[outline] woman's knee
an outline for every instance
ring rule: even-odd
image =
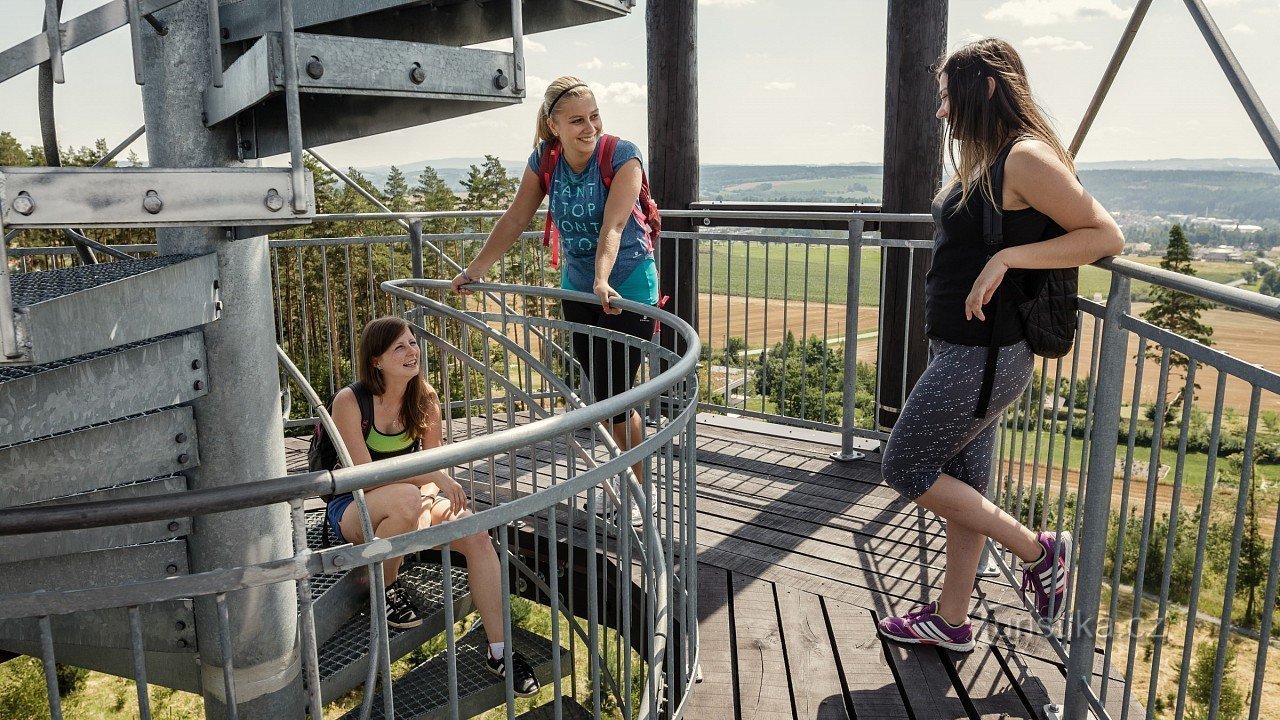
[[[421,495],[418,487],[409,483],[397,483],[381,488],[377,491],[379,508],[387,518],[411,528],[417,525],[421,514]]]

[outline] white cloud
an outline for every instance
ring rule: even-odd
[[[591,87],[599,103],[628,105],[645,99],[647,95],[647,86],[628,81],[605,83],[598,84],[592,83]]]
[[[1039,36],[1026,38],[1021,45],[1036,51],[1042,50],[1059,51],[1079,51],[1092,50],[1091,46],[1079,40],[1071,40],[1057,36]]]
[[[698,0],[700,5],[707,6],[741,7],[744,6],[754,4],[755,0]]]
[[[1244,23],[1235,24],[1231,29],[1232,32],[1240,34],[1252,35],[1256,32],[1253,27]]]
[[[594,57],[589,61],[581,64],[578,66],[584,69],[593,70],[602,68],[605,64],[598,57]]]
[[[612,62],[611,67],[615,69],[622,69],[626,68],[631,67],[631,63],[624,61],[620,61],[618,62]]]
[[[489,50],[503,52],[512,52],[512,43],[510,39],[500,39],[498,40],[490,41],[471,46],[475,49]],[[529,38],[524,38],[524,47],[526,54],[532,53],[535,54],[545,53],[548,49],[545,45]]]
[[[781,82],[775,81],[766,83],[763,87],[767,90],[777,90],[782,91],[794,89],[796,87],[796,83],[791,81]]]
[[[986,20],[1015,22],[1029,26],[1048,25],[1096,18],[1127,19],[1130,13],[1129,9],[1122,8],[1110,0],[1007,0],[984,14]]]

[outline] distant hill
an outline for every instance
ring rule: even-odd
[[[1111,212],[1132,216],[1188,214],[1235,218],[1250,223],[1280,222],[1280,172],[1270,160],[1229,159],[1178,159],[1081,163],[1078,169],[1085,185]],[[715,201],[818,202],[880,202],[884,169],[877,163],[849,163],[825,165],[751,165],[707,164],[701,168],[701,199]],[[484,158],[450,158],[407,163],[399,167],[413,185],[425,166],[434,167],[448,184],[459,192],[470,165],[480,165]],[[379,186],[384,185],[389,166],[362,167],[361,171]],[[502,162],[512,175],[521,175],[524,165],[523,160]]]

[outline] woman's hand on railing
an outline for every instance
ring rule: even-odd
[[[464,269],[455,276],[452,281],[452,288],[454,292],[461,294],[471,294],[471,290],[465,289],[465,285],[470,284],[482,279],[483,273],[479,273],[475,276],[470,275],[468,270]]]
[[[606,282],[599,281],[595,283],[593,290],[600,300],[605,313],[613,315],[619,314],[622,312],[621,308],[617,308],[612,305],[612,300],[621,298],[620,294]]]

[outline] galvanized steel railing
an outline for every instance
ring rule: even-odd
[[[1272,479],[1280,448],[1280,378],[1249,360],[1247,347],[1236,357],[1154,326],[1132,310],[1134,282],[1174,289],[1235,310],[1268,326],[1280,317],[1280,300],[1114,258],[1097,264],[1110,274],[1111,286],[1103,302],[1082,298],[1075,352],[1060,360],[1041,362],[1033,382],[1004,418],[991,498],[1030,525],[1075,532],[1078,556],[1065,619],[1051,627],[1036,622],[1028,628],[1045,635],[1069,674],[1066,715],[1078,717],[1082,708],[1115,719],[1133,712],[1180,717],[1206,714],[1225,703],[1247,704],[1250,718],[1274,713],[1265,696],[1270,645],[1256,641],[1272,635],[1280,554],[1273,496],[1254,479]],[[857,439],[883,440],[873,409],[879,400],[873,368],[884,350],[877,341],[880,247],[905,247],[922,262],[930,243],[881,238],[862,229],[873,220],[928,222],[928,216],[765,213],[773,221],[838,218],[850,227],[839,233],[749,227],[761,212],[718,212],[741,220],[744,227],[669,234],[679,242],[696,242],[701,354],[699,410],[749,415],[774,422],[839,432],[845,457]],[[366,309],[359,287],[394,275],[453,275],[443,255],[467,262],[486,234],[480,223],[498,213],[421,213],[398,215],[411,221],[410,235],[272,241],[281,339],[294,357],[313,356],[311,381],[337,388],[347,376],[341,365],[354,353],[353,326],[388,309],[374,296]],[[534,284],[555,282],[535,233],[494,271],[499,277]],[[831,350],[819,361],[799,364],[800,385],[817,391],[784,405],[788,384],[769,382],[769,374],[789,369],[788,353],[813,352],[817,347]],[[422,232],[423,245],[437,249],[435,266],[415,264],[417,227],[454,223],[448,232]],[[993,571],[1015,579],[1012,557],[992,547]],[[325,278],[302,303],[303,280],[318,263]],[[488,400],[456,392],[449,396],[454,412]],[[387,214],[324,215],[329,222],[386,220]],[[1255,671],[1229,670],[1239,648],[1247,648]],[[537,398],[557,392],[550,383],[535,380],[522,389]],[[1239,615],[1251,589],[1257,606],[1249,624]],[[705,217],[711,211],[667,211],[666,216]],[[787,344],[786,330],[815,342]],[[811,397],[830,397],[832,404],[813,409]],[[491,297],[489,318],[504,317]],[[1235,672],[1249,679],[1235,689]],[[1096,645],[1100,674],[1092,672]]]
[[[571,298],[591,302],[592,296],[553,289],[490,284],[478,287],[500,301],[474,295],[475,309],[460,308],[446,281],[407,280],[381,283],[423,340],[426,374],[448,399],[460,385],[466,400],[445,410],[445,446],[375,463],[155,498],[0,511],[0,534],[17,534],[127,523],[177,515],[198,515],[288,501],[293,511],[295,554],[255,565],[111,587],[0,596],[0,618],[39,618],[52,716],[60,718],[51,615],[102,608],[128,608],[136,626],[140,605],[175,598],[210,599],[222,608],[225,595],[281,582],[298,584],[304,668],[316,717],[320,680],[309,579],[372,565],[378,574],[382,560],[440,547],[444,598],[453,598],[450,544],[472,533],[492,531],[501,560],[504,636],[513,644],[511,596],[518,593],[548,606],[551,647],[568,642],[567,653],[551,651],[553,702],[559,715],[565,695],[574,696],[600,718],[611,702],[627,717],[680,716],[697,664],[694,455],[698,339],[692,328],[671,314],[624,301],[618,304],[669,324],[689,343],[690,353],[682,357],[645,340],[509,309]],[[307,548],[303,498],[353,491],[437,470],[457,473],[478,511],[475,515],[403,535],[323,549]],[[580,370],[561,351],[570,332],[583,332],[642,352],[647,359],[642,381],[628,392],[587,405],[579,396]],[[382,592],[373,592],[368,685],[381,674],[384,712],[389,718],[393,700]],[[629,408],[647,405],[654,421],[622,451],[599,423]],[[447,708],[459,716],[457,651],[451,603],[446,602]],[[231,660],[232,622],[223,611],[219,617],[226,698],[234,718],[236,673]],[[135,626],[133,645],[142,716],[148,718],[141,634]],[[320,399],[282,350],[283,365],[313,408],[319,408]],[[516,706],[510,679],[505,688],[509,716]],[[531,394],[535,376],[550,392]],[[361,715],[368,717],[374,693],[368,692]]]

